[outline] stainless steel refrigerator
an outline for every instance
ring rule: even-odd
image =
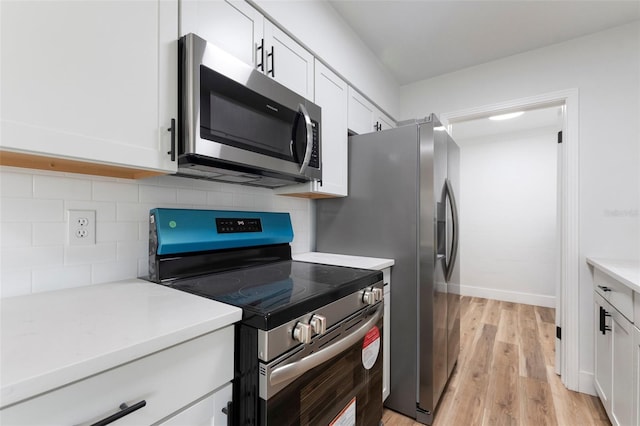
[[[344,198],[316,200],[316,251],[396,259],[391,271],[390,343],[391,371],[390,395],[385,402],[386,406],[426,424],[431,424],[441,396],[457,360],[460,343],[459,263],[457,259],[459,243],[459,226],[456,197],[459,193],[459,148],[433,115],[393,129],[349,137],[349,196]]]

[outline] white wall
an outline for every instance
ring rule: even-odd
[[[324,62],[377,105],[381,109],[396,120],[400,114],[399,87],[396,81],[355,33],[326,1],[250,0],[253,4],[274,21],[282,26]]]
[[[589,383],[593,368],[593,304],[592,277],[584,260],[586,256],[636,259],[640,258],[640,136],[640,21],[563,43],[506,58],[402,87],[401,92],[402,118],[421,116],[431,112],[446,113],[573,88],[579,89],[580,243],[580,309],[579,322],[581,383]]]
[[[6,167],[0,167],[0,297],[6,297],[145,276],[148,272],[148,211],[155,207],[190,208],[290,212],[294,230],[293,252],[305,252],[311,250],[311,200],[272,195],[272,190],[166,176],[141,180],[131,180],[99,177]],[[66,209],[96,210],[96,230],[97,244],[88,246],[66,246]]]
[[[556,249],[557,131],[553,128],[545,128],[457,141],[460,146],[460,196],[459,204],[461,228],[460,244],[461,292],[466,295],[544,306],[555,307]],[[455,140],[455,124],[452,132]]]

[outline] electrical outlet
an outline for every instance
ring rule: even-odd
[[[68,210],[67,212],[68,224],[68,245],[91,245],[96,243],[96,212],[92,210]]]

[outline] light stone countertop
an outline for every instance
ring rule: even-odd
[[[347,255],[327,253],[317,252],[309,252],[305,253],[292,255],[293,260],[332,265],[365,269],[380,270],[393,266],[395,262],[393,259],[377,258]]]
[[[134,279],[114,283],[100,284],[2,299],[0,303],[1,324],[0,349],[0,408],[120,365],[227,326],[241,319],[242,309],[142,280]]]
[[[631,260],[618,260],[587,257],[587,263],[599,269],[606,274],[632,289],[634,291],[640,293],[640,262]]]

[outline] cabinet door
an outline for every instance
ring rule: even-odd
[[[314,57],[305,49],[285,33],[270,22],[265,20],[264,30],[265,40],[265,73],[270,76],[283,85],[308,99],[314,99],[314,89],[313,85],[314,75]]]
[[[220,0],[182,0],[180,4],[181,15],[180,20],[180,35],[194,33],[214,44],[250,65],[255,66],[261,66],[263,58],[259,48],[262,44],[264,21],[263,15],[244,1]]]
[[[634,418],[633,388],[634,384],[632,372],[633,358],[633,325],[620,313],[614,309],[611,316],[613,345],[612,367],[613,367],[612,387],[611,410],[613,424],[622,425],[631,425]]]
[[[314,102],[322,108],[322,121],[320,133],[322,141],[321,149],[322,163],[322,180],[299,185],[288,186],[275,189],[274,192],[281,195],[292,195],[313,198],[323,198],[337,196],[346,196],[348,189],[348,142],[347,119],[347,103],[348,85],[334,73],[320,62],[316,60],[315,67],[315,98]]]
[[[640,426],[640,328],[634,326],[634,332],[633,355],[634,353],[633,366],[634,388],[633,390],[634,398],[633,397],[634,405],[634,410],[635,419],[632,424]],[[640,321],[640,317],[636,317],[636,326]]]
[[[600,319],[602,315],[608,314],[610,315],[613,309],[610,306],[600,295],[594,294],[595,301],[594,305],[595,331],[594,337],[595,349],[595,366],[594,383],[598,394],[607,413],[611,412],[612,373],[612,355],[613,345],[612,334],[610,330],[605,330],[604,335],[600,328]],[[604,317],[606,326],[610,328],[611,323],[610,317]]]
[[[146,405],[118,420],[115,424],[122,426],[151,425],[170,416],[226,385],[233,378],[234,326],[230,325],[226,327],[83,379],[4,408],[0,412],[0,422],[4,425],[64,425],[93,424],[118,412],[121,402],[131,405],[145,401]],[[207,417],[207,411],[220,418],[214,409],[195,409],[193,413],[184,415],[190,419]],[[194,424],[186,421],[177,424]]]
[[[173,172],[177,169],[169,154],[171,138],[168,130],[172,118],[177,118],[177,0],[116,2],[104,1],[47,1],[43,2],[5,1],[1,3],[2,61],[1,92],[2,148],[12,151],[144,169]]]
[[[222,426],[230,424],[227,417],[227,405],[232,399],[232,383],[227,384],[204,399],[165,421],[159,423],[163,426],[182,426],[186,425],[195,426]]]
[[[376,130],[374,126],[374,119],[376,108],[356,90],[349,86],[348,93],[348,129],[358,134],[363,134],[372,132]]]
[[[316,60],[315,77],[315,101],[322,109],[322,125],[321,129],[322,145],[322,180],[317,191],[338,196],[346,196],[348,185],[348,152],[347,113],[347,84],[320,62]]]
[[[379,130],[385,130],[389,129],[394,128],[396,127],[394,121],[389,117],[385,114],[378,110],[376,110],[376,119],[374,124],[378,125]]]

